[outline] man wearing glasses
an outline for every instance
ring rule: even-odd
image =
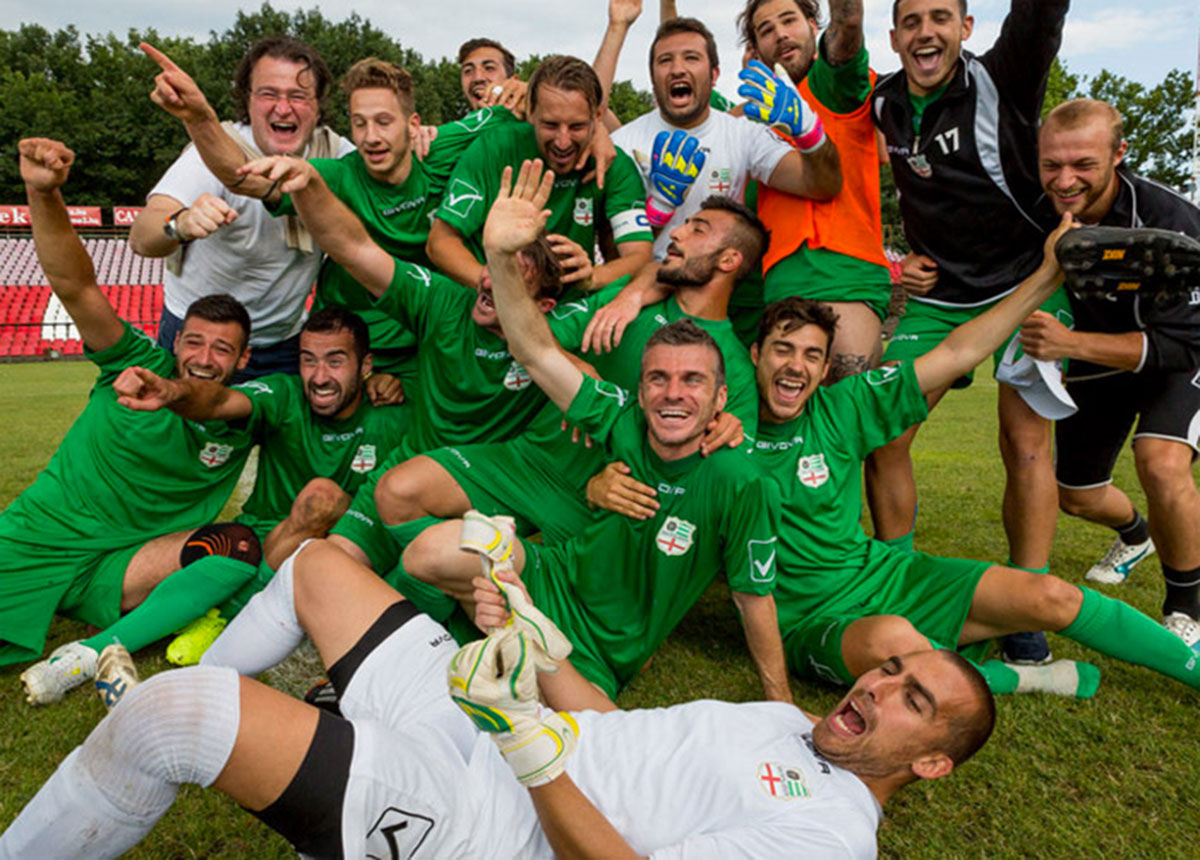
[[[146,257],[168,257],[164,277],[164,306],[158,332],[159,344],[171,350],[184,311],[196,297],[214,292],[231,294],[245,305],[252,319],[251,359],[236,381],[276,372],[295,372],[305,299],[314,282],[321,260],[320,252],[297,218],[274,219],[254,197],[247,197],[225,187],[204,164],[194,147],[188,146],[151,191],[146,206],[129,232],[131,249]],[[251,159],[265,155],[297,155],[307,157],[339,157],[353,150],[353,145],[319,122],[322,103],[333,77],[314,47],[288,37],[269,37],[254,44],[241,60],[234,75],[234,96],[239,122],[222,124]]]

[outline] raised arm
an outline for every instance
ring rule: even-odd
[[[124,325],[97,285],[92,261],[72,226],[60,189],[67,179],[76,155],[61,142],[42,138],[33,138],[19,141],[20,174],[25,185],[36,252],[54,293],[60,300],[79,330],[84,343],[94,351],[103,350],[117,343],[124,333]]]
[[[550,211],[543,209],[553,188],[554,174],[550,171],[542,172],[542,161],[524,162],[514,182],[511,167],[504,168],[499,191],[484,226],[483,241],[500,326],[506,335],[510,353],[530,374],[532,378],[559,408],[566,412],[583,383],[584,375],[561,351],[542,313],[530,295],[524,271],[529,265],[519,254],[520,250],[536,240],[547,220]]]
[[[859,52],[863,44],[863,7],[862,0],[830,0],[830,23],[823,36],[823,45],[826,59],[832,66],[841,66],[851,61]]]
[[[575,784],[568,774],[564,773],[548,783],[529,789],[538,818],[556,856],[593,860],[616,860],[639,857],[605,816]]]
[[[608,13],[608,24],[599,49],[593,64],[593,68],[601,83],[603,92],[602,105],[606,111],[614,80],[620,53],[629,30],[642,12],[642,0],[609,0]],[[608,124],[607,115],[604,122]]]
[[[166,379],[147,369],[135,366],[124,369],[113,385],[120,405],[135,411],[156,411],[166,407],[186,419],[197,421],[228,421],[248,418],[252,412],[251,400],[244,393],[229,388],[213,380],[191,379]]]
[[[279,195],[271,183],[258,176],[240,173],[238,169],[250,159],[239,145],[221,126],[219,118],[194,80],[165,54],[144,41],[139,47],[163,70],[155,77],[155,87],[150,96],[151,100],[182,122],[206,166],[222,184],[242,195],[260,198],[278,199]]]
[[[377,297],[382,296],[391,284],[395,270],[395,259],[373,241],[357,217],[330,190],[316,169],[308,161],[288,156],[274,156],[253,161],[240,168],[240,172],[266,179],[283,193],[290,194],[297,213],[322,249],[349,272],[352,277]]]
[[[1062,273],[1054,254],[1055,243],[1071,226],[1072,217],[1069,213],[1064,215],[1059,225],[1045,242],[1043,263],[1011,293],[994,307],[956,328],[933,350],[915,360],[914,368],[922,391],[926,393],[946,386],[977,365],[1002,344],[1007,337],[1049,297],[1061,282]]]

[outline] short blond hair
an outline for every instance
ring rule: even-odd
[[[386,89],[392,91],[397,96],[402,112],[406,115],[411,115],[415,109],[414,85],[412,76],[406,69],[393,63],[374,57],[369,57],[355,63],[345,74],[340,81],[340,86],[347,98],[354,92],[361,89]]]
[[[1117,152],[1124,138],[1123,129],[1123,117],[1117,109],[1105,101],[1087,98],[1071,100],[1058,105],[1045,116],[1042,123],[1043,128],[1059,128],[1065,130],[1075,130],[1089,123],[1094,119],[1099,119],[1108,125],[1111,137],[1110,144],[1113,153]]]

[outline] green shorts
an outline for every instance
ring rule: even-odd
[[[991,565],[987,562],[937,557],[920,552],[887,554],[883,563],[864,572],[864,579],[873,580],[874,589],[862,582],[855,589],[855,594],[870,593],[867,600],[852,606],[826,605],[812,616],[784,633],[784,648],[789,668],[798,675],[849,685],[856,679],[847,669],[842,654],[842,638],[850,624],[860,619],[880,615],[897,615],[905,618],[937,647],[955,648],[970,608],[980,578]],[[969,659],[978,659],[987,651],[988,642],[976,643],[959,650]]]
[[[387,531],[378,513],[375,501],[375,488],[381,477],[391,468],[406,459],[398,449],[380,465],[370,473],[355,494],[348,509],[330,531],[330,535],[338,535],[354,543],[367,555],[374,570],[382,576],[399,564],[401,551],[392,535]]]
[[[793,296],[825,302],[863,302],[882,320],[886,319],[891,293],[891,277],[888,267],[822,248],[811,249],[803,244],[797,251],[776,263],[765,274],[763,296],[765,305]]]
[[[442,448],[425,454],[449,472],[466,494],[473,508],[489,516],[501,514],[515,517],[520,535],[541,531],[547,543],[557,543],[579,535],[593,518],[585,499],[586,481],[603,469],[606,462],[603,449],[597,446],[587,450],[582,444],[571,443],[569,431],[539,444],[524,436],[502,443],[488,443]]]
[[[610,664],[601,656],[603,652],[593,636],[577,599],[571,591],[571,559],[568,547],[547,547],[522,539],[526,560],[521,576],[533,604],[555,623],[573,645],[570,662],[587,680],[601,688],[611,698],[615,698],[628,679],[619,679]]]
[[[125,573],[132,558],[145,542],[114,550],[73,550],[61,544],[51,546],[28,543],[0,536],[0,666],[35,659],[41,655],[50,623],[56,613],[104,628],[118,620]]]
[[[953,329],[995,306],[995,302],[973,307],[947,307],[910,299],[885,350],[882,362],[909,362],[929,352],[944,340]],[[1054,315],[1069,326],[1072,320],[1068,297],[1065,290],[1060,287],[1038,308]],[[994,353],[993,374],[1000,363],[1009,343],[1018,334],[1019,329],[1012,333]],[[957,389],[969,387],[973,381],[973,369],[955,381],[951,387]]]

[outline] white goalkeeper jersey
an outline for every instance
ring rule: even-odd
[[[781,160],[793,149],[765,125],[710,108],[709,116],[700,126],[683,130],[700,140],[700,146],[706,155],[706,161],[682,206],[676,209],[667,225],[659,233],[655,240],[654,257],[663,260],[670,241],[669,233],[698,211],[704,199],[711,195],[723,195],[743,203],[747,178],[766,182]],[[633,156],[645,184],[649,170],[649,160],[656,136],[662,131],[676,131],[677,127],[666,123],[658,110],[654,110],[612,132],[613,143]],[[634,150],[645,155],[644,159],[635,154]]]
[[[702,701],[663,709],[578,714],[581,741],[567,771],[585,793],[639,853],[658,858],[870,857],[876,856],[876,831],[883,811],[866,786],[858,777],[821,759],[810,746],[812,723],[796,707],[780,703],[733,703]]]

